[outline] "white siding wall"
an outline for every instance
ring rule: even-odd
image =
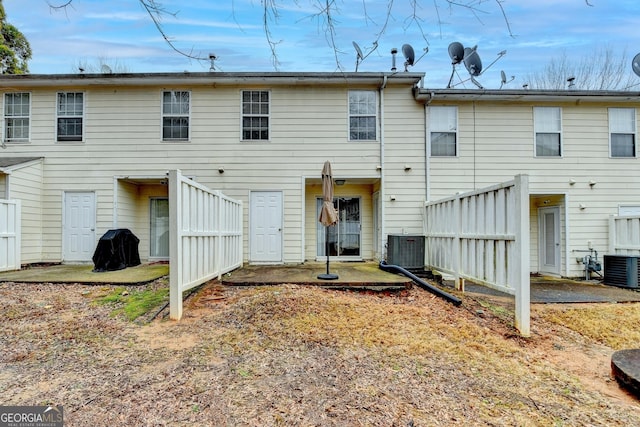
[[[385,90],[385,181],[384,196],[381,202],[385,204],[385,234],[423,234],[423,221],[424,203],[426,199],[425,182],[425,139],[424,128],[425,114],[423,105],[409,102],[405,94],[398,91],[391,91]],[[405,165],[412,169],[405,172]],[[391,196],[395,196],[395,201],[391,201]],[[382,244],[386,245],[386,235]]]
[[[466,191],[503,181],[521,173],[529,175],[531,194],[567,194],[569,272],[563,270],[563,275],[580,276],[583,266],[575,262],[576,250],[586,250],[589,240],[601,255],[607,250],[609,214],[616,214],[620,203],[640,204],[640,158],[609,158],[608,104],[545,104],[468,102],[459,104],[459,121],[458,126],[459,156],[455,158],[431,158],[431,192],[433,201],[461,190]],[[536,158],[534,154],[533,106],[558,106],[562,108],[562,138],[563,156],[559,158]],[[537,245],[536,226],[532,231],[532,254],[537,254]],[[537,212],[532,205],[531,222],[537,224]],[[565,229],[563,209],[561,213],[563,234]],[[566,261],[565,250],[563,245],[563,268]],[[598,183],[593,187],[588,184],[592,179]],[[532,270],[537,263],[532,260]],[[586,208],[580,209],[580,204],[584,204]]]
[[[284,262],[301,262],[302,253],[304,178],[319,175],[325,160],[330,160],[337,175],[375,179],[378,173],[375,166],[381,163],[379,141],[348,142],[348,87],[335,85],[319,86],[299,84],[293,87],[270,86],[266,78],[264,86],[232,86],[110,87],[64,88],[64,91],[85,91],[85,137],[82,143],[59,143],[55,141],[55,120],[56,90],[48,88],[24,88],[32,93],[32,136],[30,144],[10,145],[4,154],[19,156],[44,156],[46,164],[42,200],[42,261],[60,261],[62,251],[61,237],[62,195],[64,191],[95,191],[97,203],[97,237],[113,226],[114,176],[163,176],[168,170],[178,169],[210,188],[217,189],[249,206],[249,193],[253,190],[283,190],[284,214]],[[391,84],[385,89],[387,146],[401,154],[387,153],[389,186],[399,199],[394,205],[386,201],[391,231],[421,229],[421,217],[415,218],[424,197],[414,198],[424,192],[423,141],[422,106],[414,100],[411,87]],[[240,140],[241,120],[240,92],[247,89],[269,90],[271,94],[271,140],[266,142],[244,142]],[[142,186],[136,190],[119,184],[117,225],[131,229],[141,239],[140,252],[143,259],[148,255],[148,198],[152,195],[162,195],[162,191]],[[191,129],[189,142],[166,143],[161,141],[161,95],[163,90],[191,90]],[[244,254],[248,253],[248,207],[244,212]],[[411,159],[411,173],[404,173],[404,165]],[[367,86],[354,89],[378,90],[377,86]],[[371,253],[371,235],[365,243]]]
[[[42,200],[43,166],[41,161],[18,169],[12,172],[10,178],[10,199],[21,199],[22,209],[22,218],[21,229],[22,233],[21,242],[22,249],[21,254],[21,264],[32,263],[41,261],[42,251]]]

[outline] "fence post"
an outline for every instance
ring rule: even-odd
[[[455,236],[453,240],[452,254],[453,258],[452,262],[452,266],[455,273],[455,280],[454,284],[457,291],[464,291],[464,280],[461,276],[462,266],[461,267],[462,259],[462,243],[461,236],[463,228],[462,213],[461,211],[462,197],[457,197],[452,201],[453,205],[453,220]]]
[[[223,231],[220,227],[227,222],[222,220],[226,207],[226,202],[219,192],[216,192],[214,197],[217,199],[217,203],[213,205],[215,205],[217,210],[214,214],[215,214],[215,229],[217,232],[215,248],[216,246],[216,253],[214,257],[215,261],[215,264],[219,271],[218,280],[221,280],[222,276],[222,271],[223,259],[222,255],[224,250],[223,241],[222,234],[223,236]]]
[[[616,254],[616,241],[617,237],[616,220],[616,215],[609,215],[609,225],[608,232],[609,238],[608,253],[612,255]]]
[[[181,175],[180,170],[171,170],[169,173],[168,187],[169,193],[169,202],[170,246],[169,250],[170,254],[170,319],[175,320],[180,320],[182,315],[182,276],[181,225],[178,221],[182,216],[180,212],[182,207],[181,192]]]
[[[530,262],[529,255],[530,250],[529,209],[529,187],[527,175],[517,175],[515,178],[515,187],[514,187],[516,203],[515,222],[515,247],[516,256],[520,258],[515,261],[516,270],[514,276],[516,283],[514,284],[515,290],[515,327],[520,331],[521,335],[526,337],[530,336]]]

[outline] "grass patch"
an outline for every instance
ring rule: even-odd
[[[546,311],[542,316],[545,320],[562,325],[586,337],[617,350],[628,348],[636,348],[640,340],[640,331],[637,326],[640,322],[640,304],[630,303],[626,304],[597,304],[582,308],[567,308],[551,311]]]
[[[96,300],[96,304],[104,305],[111,304],[117,306],[112,313],[113,316],[122,315],[128,320],[132,321],[145,314],[169,300],[168,299],[169,293],[169,288],[151,289],[139,289],[129,290],[124,287],[117,287],[107,294]]]

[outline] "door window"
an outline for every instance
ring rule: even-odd
[[[169,258],[169,201],[165,198],[152,198],[150,201],[150,257],[157,258]]]

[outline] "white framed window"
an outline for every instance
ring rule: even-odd
[[[190,129],[190,91],[164,91],[162,95],[162,140],[172,142],[185,141],[189,141]]]
[[[84,93],[80,92],[66,92],[57,94],[57,141],[64,142],[70,142],[68,141],[78,142],[83,140],[84,102]]]
[[[30,93],[5,93],[4,100],[4,141],[9,142],[28,142],[30,138]]]
[[[433,157],[454,157],[458,155],[457,144],[457,122],[458,110],[456,106],[431,106],[429,109],[429,126],[430,130],[429,134],[430,154]]]
[[[635,108],[608,108],[609,118],[610,146],[610,157],[633,158],[637,156],[636,141],[636,112]]]
[[[562,128],[561,107],[533,107],[534,122],[535,142],[535,157],[562,157]]]
[[[618,206],[618,215],[621,216],[640,216],[640,205],[630,205],[622,204]]]
[[[349,140],[353,141],[364,140],[375,141],[377,138],[377,91],[353,90],[348,93],[349,109]]]
[[[270,137],[270,92],[258,90],[243,90],[241,93],[242,126],[241,137],[243,141],[268,141]]]

